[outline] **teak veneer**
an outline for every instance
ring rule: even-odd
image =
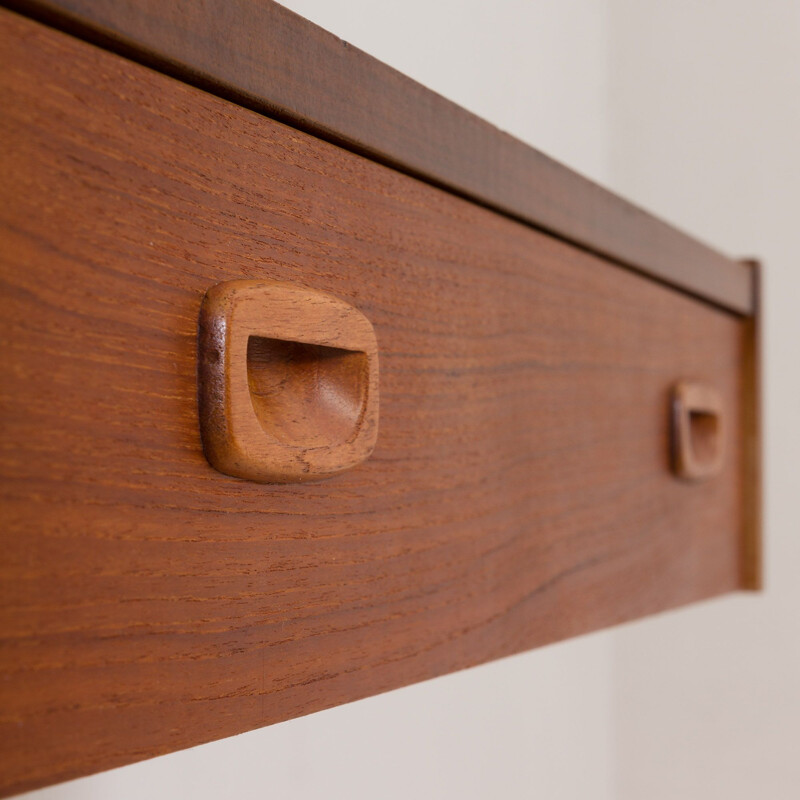
[[[608,198],[609,231],[591,221],[600,195],[562,168],[554,169],[552,191],[571,198],[546,218],[544,197],[527,202],[501,183],[458,188],[409,156],[408,170],[385,166],[407,151],[375,160],[246,107],[129,58],[151,33],[153,53],[190,40],[157,36],[162,15],[117,46],[80,25],[87,3],[20,3],[41,21],[0,10],[0,163],[4,199],[0,207],[2,600],[0,623],[0,794],[7,795],[266,725],[697,600],[759,584],[756,268],[729,260]],[[225,349],[204,349],[203,319],[227,319],[231,295],[211,288],[229,281],[253,281],[236,287],[283,287],[303,315],[314,301],[336,311],[336,327],[323,315],[294,320],[277,294],[270,316],[251,312],[236,355],[238,398],[249,396],[261,432],[295,449],[326,448],[328,461],[301,457],[322,481],[264,484],[219,472],[203,454],[231,446],[224,401],[201,436],[204,397],[226,397],[213,366]],[[687,426],[690,481],[676,476],[674,393],[684,384],[710,388],[682,398],[700,414],[719,415],[724,424]],[[249,461],[252,429],[216,465],[282,463],[279,479],[296,479],[294,454],[281,463],[267,442]],[[172,28],[194,35],[206,3],[185,3]],[[268,40],[286,59],[301,29],[294,19]],[[120,29],[156,7],[141,0],[118,10]],[[256,54],[248,50],[237,65],[244,81],[257,79]],[[335,448],[363,434],[357,458]],[[366,94],[389,78],[376,66]],[[230,42],[246,39],[234,20]],[[198,411],[198,319],[201,406]]]

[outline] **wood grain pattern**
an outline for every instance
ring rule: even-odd
[[[751,267],[725,257],[666,224],[270,0],[125,0],[4,0],[6,4],[160,70],[438,185],[731,310],[750,315],[753,309]]]
[[[379,381],[377,344],[374,330],[368,319],[353,306],[325,293],[273,281],[234,280],[217,284],[208,291],[201,306],[198,339],[198,406],[204,452],[212,465],[225,474],[265,483],[291,483],[325,479],[357,466],[373,452],[378,433]]]
[[[742,585],[744,451],[741,394],[748,331],[744,321],[419,181],[5,11],[0,14],[0,169],[2,177],[0,361],[2,546],[0,628],[0,791],[5,794],[104,769],[262,726],[730,590]],[[381,358],[381,432],[374,453],[360,468],[318,484],[265,486],[221,475],[202,454],[196,398],[197,313],[206,290],[223,279],[278,280],[333,294],[359,308],[374,324]],[[669,474],[669,388],[682,378],[714,385],[730,412],[725,466],[718,478],[688,485]]]

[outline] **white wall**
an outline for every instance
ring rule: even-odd
[[[611,736],[611,634],[598,634],[269,728],[31,794],[41,800],[137,799],[299,798],[408,800],[434,798],[589,798],[603,800],[612,797],[613,747]],[[608,178],[607,3],[592,0],[295,0],[284,4],[528,142],[600,181]]]
[[[800,796],[800,490],[800,194],[800,3],[795,0],[671,0],[667,3],[611,0],[610,39],[611,179],[615,188],[733,255],[758,254],[766,263],[766,479],[767,592],[763,597],[724,599],[622,630],[615,639],[615,713],[620,799],[703,798],[791,800]]]

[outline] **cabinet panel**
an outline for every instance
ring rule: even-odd
[[[6,793],[107,768],[276,722],[737,588],[743,583],[743,363],[749,348],[746,322],[446,192],[5,11],[0,15],[2,172],[0,357],[2,542],[0,780]],[[380,361],[380,431],[375,451],[362,465],[321,483],[260,485],[217,473],[202,456],[197,407],[197,319],[204,293],[219,281],[241,278],[276,280],[330,293],[358,308],[375,327]],[[670,468],[671,391],[680,379],[701,382],[718,392],[725,415],[725,460],[718,475],[701,483],[678,480]]]

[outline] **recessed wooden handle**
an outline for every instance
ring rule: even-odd
[[[324,293],[281,283],[239,280],[218,284],[208,291],[202,303],[199,326],[199,410],[204,451],[211,465],[223,473],[259,482],[274,483],[299,482],[326,478],[351,468],[366,459],[374,449],[378,428],[378,358],[375,331],[364,315],[348,303]]]
[[[672,390],[672,433],[673,469],[678,477],[692,481],[706,480],[718,474],[723,467],[725,452],[725,422],[721,396],[716,390],[704,384],[680,381]]]

